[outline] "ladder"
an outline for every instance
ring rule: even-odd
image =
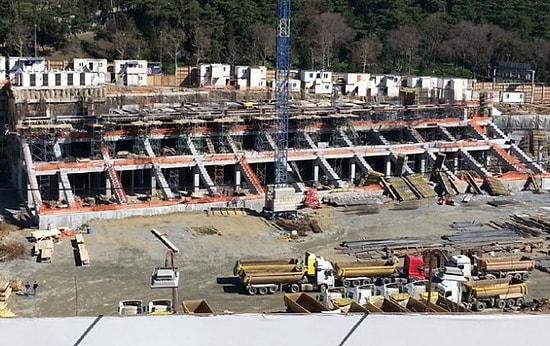
[[[391,143],[381,134],[379,130],[375,129],[373,129],[372,132],[375,136],[376,139],[383,145],[391,145]]]
[[[272,150],[276,150],[276,144],[271,134],[267,132],[265,132],[264,135],[268,143]]]
[[[518,157],[520,162],[521,162],[526,166],[530,168],[533,172],[534,173],[546,173],[546,172],[541,165],[536,162],[515,144],[511,144],[510,146],[510,150],[512,154]]]
[[[103,141],[101,144],[101,149],[102,155],[106,165],[106,170],[107,176],[112,185],[111,187],[114,192],[115,197],[118,203],[123,204],[128,202],[128,198],[124,190],[119,176],[111,162],[109,154],[109,149]]]
[[[67,202],[69,206],[73,206],[75,204],[75,200],[70,183],[67,172],[66,170],[60,170],[59,172],[59,176],[64,195]]]
[[[422,136],[414,127],[409,126],[405,128],[408,133],[413,140],[417,143],[421,143],[425,142],[424,138]]]
[[[452,142],[456,141],[456,138],[450,133],[446,127],[440,126],[439,125],[438,129],[447,141],[451,141]]]
[[[210,137],[205,137],[205,139],[209,155],[210,154],[214,154],[216,153],[213,141],[212,140]]]
[[[336,172],[328,162],[324,156],[325,155],[323,155],[319,153],[317,155],[319,163],[320,163],[323,170],[331,179],[331,180],[335,182],[337,188],[338,187],[343,187],[344,185],[343,181],[341,179]]]
[[[202,158],[200,154],[196,148],[190,136],[187,141],[188,146],[194,158],[194,160],[198,167],[200,176],[204,183],[206,184],[208,192],[213,196],[218,194],[217,189],[214,184],[203,162]]]
[[[152,165],[153,173],[158,184],[160,185],[163,196],[164,199],[169,200],[174,198],[174,195],[165,177],[159,164],[153,161],[156,156],[148,138],[145,138],[143,142],[146,151],[148,156],[152,159]]]
[[[469,164],[470,168],[480,175],[482,177],[492,176],[491,175],[468,151],[463,148],[459,148],[458,154],[464,158]]]
[[[340,127],[338,130],[339,134],[344,142],[345,142],[348,147],[353,147],[354,145],[353,143],[347,135],[343,129],[343,128]]]
[[[487,136],[485,135],[485,131],[480,125],[475,122],[470,122],[470,126],[474,132],[475,135],[477,139],[482,140],[488,140]]]
[[[239,151],[237,144],[232,136],[229,135],[225,138],[227,138],[227,141],[233,153],[238,153]]]
[[[246,159],[247,158],[243,155],[239,158],[239,163],[247,180],[253,185],[255,189],[257,194],[261,195],[265,192],[263,187],[259,179],[252,169],[252,168]]]
[[[501,146],[497,144],[493,144],[492,148],[493,150],[506,165],[510,168],[518,172],[523,173],[529,173],[529,169],[515,157],[514,157],[505,151]]]

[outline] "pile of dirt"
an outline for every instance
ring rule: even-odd
[[[195,233],[199,235],[222,235],[220,231],[216,228],[212,226],[199,226],[195,227],[191,227],[191,228],[193,231]]]
[[[533,304],[530,310],[536,312],[538,312],[546,314],[550,313],[550,299],[546,298],[542,298],[544,299],[535,299],[533,300]]]
[[[27,247],[23,243],[15,241],[5,241],[2,243],[0,243],[0,261],[10,261],[12,260],[26,258],[29,253]]]
[[[292,220],[284,219],[276,219],[275,224],[286,231],[290,232],[295,231],[301,236],[306,236],[308,232],[321,233],[323,232],[319,225],[317,219],[303,218],[296,219],[290,219]]]

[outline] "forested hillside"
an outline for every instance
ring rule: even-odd
[[[531,64],[537,71],[537,81],[550,81],[550,1],[529,0],[292,0],[293,67],[355,71],[425,74],[450,74],[481,78],[488,77],[491,65],[506,60]],[[114,58],[143,58],[153,61],[162,60],[168,69],[175,59],[180,63],[195,64],[200,61],[273,65],[277,0],[0,0],[4,13],[0,20],[0,35],[4,55],[34,55],[36,37],[38,55],[68,58],[79,55]]]

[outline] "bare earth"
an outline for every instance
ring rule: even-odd
[[[290,242],[279,239],[280,232],[263,219],[250,216],[207,216],[203,214],[177,214],[152,217],[139,217],[121,220],[91,222],[92,234],[84,236],[91,263],[89,267],[76,267],[70,238],[64,238],[55,247],[52,263],[36,263],[35,257],[0,264],[0,275],[25,282],[39,280],[39,293],[37,297],[11,295],[7,304],[18,316],[31,317],[116,314],[117,301],[127,299],[139,299],[147,303],[150,299],[171,298],[171,289],[151,289],[149,285],[152,269],[164,264],[166,249],[150,232],[151,228],[167,233],[170,239],[181,251],[176,257],[176,263],[181,272],[180,286],[178,290],[179,300],[206,299],[216,312],[268,312],[284,310],[282,295],[250,296],[243,294],[233,285],[232,270],[236,260],[242,258],[279,258],[302,257],[305,251],[310,251],[335,261],[352,258],[335,252],[334,247],[344,240],[371,239],[410,236],[431,236],[435,239],[450,232],[449,224],[454,221],[481,221],[497,220],[514,213],[546,213],[550,205],[549,196],[527,192],[506,198],[515,200],[516,204],[495,208],[485,204],[491,197],[482,197],[467,204],[458,204],[452,207],[435,205],[434,201],[422,201],[415,210],[396,210],[393,205],[380,206],[378,213],[346,213],[341,209],[326,207],[314,212],[324,233],[310,234],[299,242]],[[550,297],[550,275],[535,270],[528,283],[532,297]],[[220,234],[200,234],[194,227],[214,227]],[[23,239],[30,234],[30,230],[12,232],[9,237]]]

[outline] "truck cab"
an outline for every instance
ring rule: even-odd
[[[409,281],[423,280],[426,279],[425,266],[424,260],[421,256],[407,255],[404,257],[403,274]]]
[[[371,285],[358,286],[349,288],[348,297],[352,299],[352,300],[360,305],[364,305],[375,295],[376,291],[376,289],[374,285],[370,284]]]
[[[455,281],[446,280],[439,283],[438,284],[436,289],[439,295],[457,304],[461,302],[461,287],[462,283]]]
[[[471,259],[467,256],[463,255],[455,255],[450,258],[449,262],[449,266],[461,269],[462,272],[465,278],[470,279],[472,279],[472,263]]]
[[[331,262],[321,257],[308,252],[306,253],[306,257],[307,275],[316,281],[315,283],[322,290],[333,288],[335,285],[334,268]]]

